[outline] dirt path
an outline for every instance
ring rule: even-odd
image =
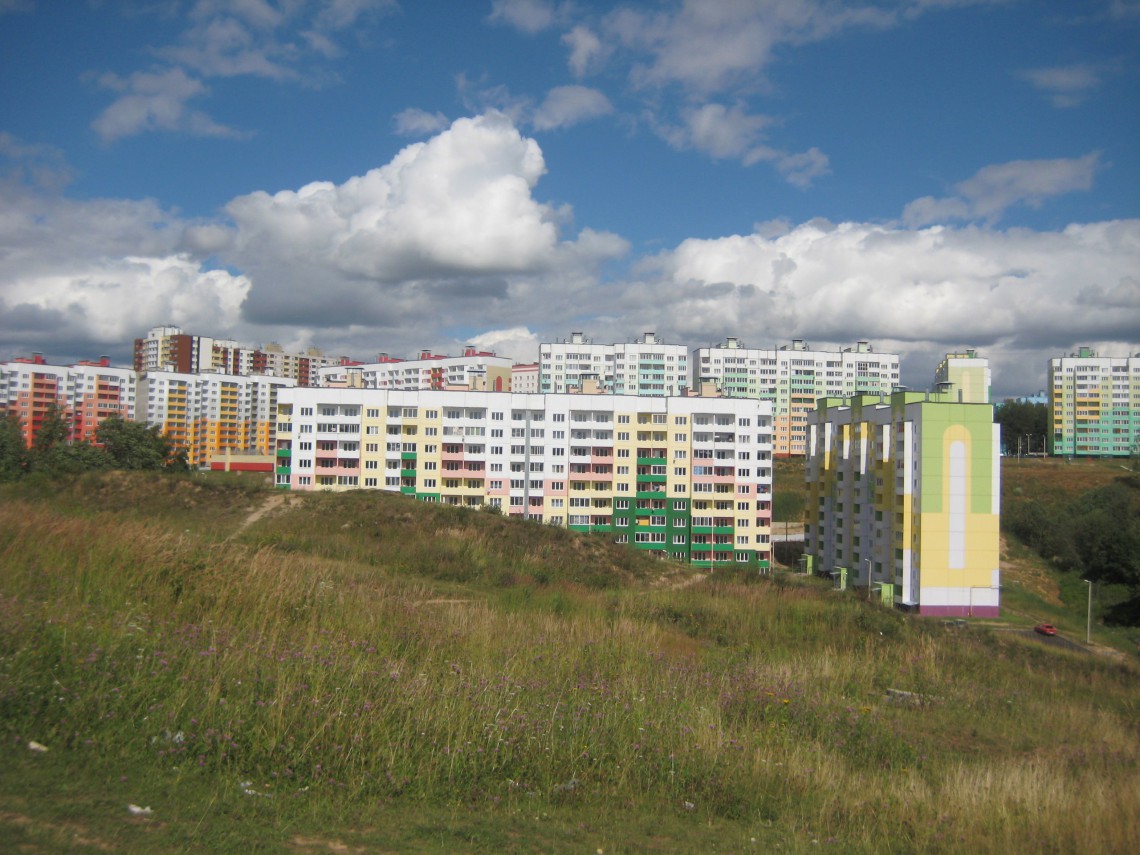
[[[239,526],[230,536],[230,538],[235,537],[250,526],[271,512],[282,506],[286,500],[286,496],[281,493],[276,493],[271,495],[258,507],[248,514]]]

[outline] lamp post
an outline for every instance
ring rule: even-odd
[[[1085,579],[1084,581],[1089,585],[1088,594],[1087,629],[1086,627],[1086,644],[1091,644],[1091,607],[1092,603],[1093,581]]]

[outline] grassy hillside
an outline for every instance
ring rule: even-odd
[[[1135,664],[1052,648],[1030,636],[910,619],[799,577],[699,576],[592,536],[379,494],[285,496],[227,483],[105,475],[58,487],[40,483],[0,493],[0,850],[325,851],[801,851],[831,844],[838,851],[1129,851],[1140,831],[1140,691]]]

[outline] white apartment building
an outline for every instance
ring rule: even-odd
[[[518,393],[531,394],[536,394],[540,392],[539,371],[539,363],[531,363],[513,364],[512,370],[510,391]]]
[[[1140,351],[1132,356],[1116,357],[1100,356],[1091,347],[1080,347],[1076,353],[1050,359],[1048,374],[1048,407],[1049,423],[1048,452],[1054,455],[1127,457],[1140,440]]]
[[[540,344],[539,383],[541,393],[562,393],[581,388],[593,380],[601,391],[622,395],[659,396],[664,397],[681,395],[689,386],[689,355],[687,346],[666,344],[652,331],[630,343],[596,344],[590,341],[580,332],[573,332],[567,341]]]
[[[480,352],[468,345],[462,356],[435,355],[423,350],[418,358],[405,360],[391,358],[384,354],[374,363],[332,366],[318,371],[318,386],[358,386],[368,389],[473,389],[496,391],[509,391],[511,387],[513,360],[487,352]]]
[[[853,347],[838,351],[813,350],[801,339],[776,349],[748,349],[732,336],[719,346],[698,348],[693,355],[692,375],[694,387],[711,380],[726,396],[756,398],[773,404],[773,438],[776,454],[780,456],[803,455],[807,452],[807,423],[818,398],[849,396],[859,394],[889,394],[899,383],[899,358],[897,354],[875,352],[868,341],[860,341]]]
[[[294,490],[382,489],[422,500],[468,507],[495,506],[508,514],[583,531],[601,531],[638,548],[705,567],[744,563],[763,569],[770,563],[772,464],[770,404],[753,399],[442,391],[296,387],[279,393],[277,485]]]

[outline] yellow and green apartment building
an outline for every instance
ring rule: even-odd
[[[898,391],[892,395],[821,399],[811,421],[806,471],[809,504],[805,513],[805,554],[815,572],[844,577],[849,585],[869,588],[884,602],[928,616],[997,616],[1000,606],[999,539],[1000,470],[999,427],[993,423],[992,405],[959,401],[957,395]]]
[[[188,462],[192,467],[205,468],[228,452],[248,457],[261,455],[266,459],[265,468],[271,469],[276,446],[276,416],[278,396],[281,390],[294,387],[294,379],[261,375],[242,375],[148,371],[139,376],[136,419],[159,428],[178,447],[187,449]]]
[[[1048,438],[1048,453],[1052,455],[1128,457],[1140,440],[1140,353],[1130,357],[1101,357],[1091,347],[1081,347],[1077,352],[1050,360],[1048,375],[1048,417],[1051,428]]]
[[[582,531],[606,532],[619,542],[706,568],[744,563],[761,568],[771,566],[771,404],[755,400],[702,397],[670,397],[297,387],[279,392],[277,434],[277,485],[291,490],[387,490],[425,501],[468,507],[495,506],[508,514]]]

